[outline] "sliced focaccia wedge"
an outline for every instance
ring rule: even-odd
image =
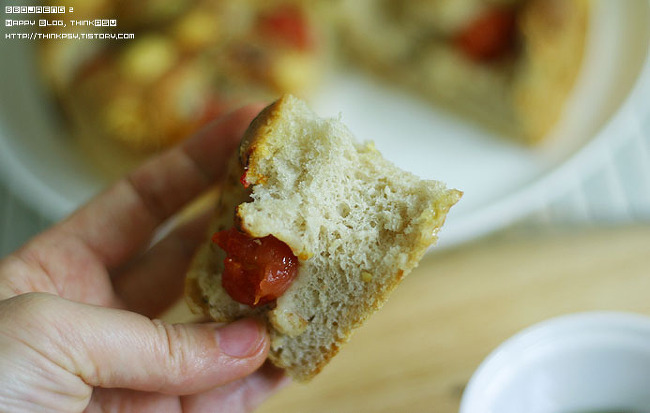
[[[449,210],[461,197],[461,191],[446,188],[441,182],[423,180],[398,168],[382,157],[372,144],[356,142],[347,128],[337,119],[321,119],[299,99],[286,95],[260,113],[250,126],[242,142],[239,159],[233,160],[210,233],[213,237],[198,252],[187,278],[187,294],[192,307],[218,321],[229,321],[248,316],[257,317],[267,324],[271,337],[270,360],[297,380],[308,380],[318,373],[349,338],[353,330],[386,301],[389,294],[414,267],[434,242]]]

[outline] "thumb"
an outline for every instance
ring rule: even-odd
[[[152,391],[176,395],[198,393],[246,376],[262,365],[268,352],[269,340],[264,328],[255,320],[245,319],[224,326],[215,324],[171,324],[158,320],[153,320],[132,312],[77,303],[47,294],[28,294],[33,302],[29,311],[39,317],[38,326],[47,330],[37,338],[50,356],[59,359],[54,361],[82,379],[86,384],[97,387],[113,388],[117,387],[145,391]]]

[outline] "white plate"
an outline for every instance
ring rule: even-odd
[[[423,177],[442,180],[466,193],[463,199],[452,211],[440,236],[440,246],[454,245],[502,227],[544,205],[567,191],[569,180],[588,172],[593,166],[590,154],[596,146],[608,141],[625,139],[630,116],[647,116],[650,111],[644,100],[650,93],[650,8],[648,1],[595,0],[585,63],[565,118],[557,127],[547,144],[533,150],[499,139],[493,139],[481,130],[402,93],[380,86],[356,74],[338,76],[314,102],[315,109],[322,115],[341,116],[359,139],[373,139],[382,153],[398,165]],[[87,163],[67,136],[39,86],[31,42],[22,40],[4,40],[0,45],[0,80],[0,173],[11,189],[43,215],[53,220],[60,219],[107,184],[104,179]]]

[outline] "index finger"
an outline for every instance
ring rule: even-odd
[[[68,218],[56,229],[68,236],[77,237],[108,267],[120,265],[147,245],[159,225],[224,176],[228,160],[235,150],[247,126],[261,109],[261,105],[251,105],[238,110],[211,124],[182,144],[149,160],[130,174],[96,197]]]

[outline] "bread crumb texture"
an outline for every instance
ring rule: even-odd
[[[349,130],[339,120],[318,118],[304,102],[290,95],[285,95],[262,112],[251,125],[242,143],[239,171],[231,174],[231,180],[246,168],[245,179],[252,189],[245,197],[223,194],[227,201],[221,207],[235,209],[241,229],[256,237],[272,235],[285,242],[300,259],[299,273],[292,285],[275,303],[262,310],[234,303],[220,287],[220,273],[223,267],[223,252],[211,246],[197,256],[198,263],[188,277],[188,292],[194,304],[219,320],[228,320],[251,315],[266,319],[271,335],[270,359],[297,380],[304,381],[314,376],[349,338],[351,332],[384,303],[388,295],[405,275],[413,269],[426,251],[436,240],[449,208],[459,200],[462,192],[448,189],[440,182],[420,179],[412,174],[401,170],[382,157],[372,144],[356,142]],[[243,186],[232,183],[230,189],[235,193],[243,193]],[[226,220],[217,218],[219,228],[228,226]]]

